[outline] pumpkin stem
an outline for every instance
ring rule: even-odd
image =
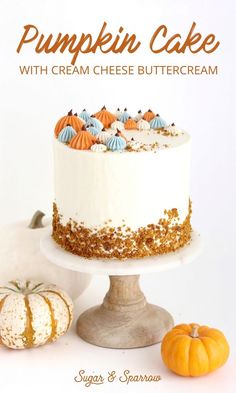
[[[30,222],[29,227],[29,228],[33,229],[42,228],[43,226],[42,219],[45,215],[44,213],[38,210],[34,213],[34,214]]]
[[[198,325],[194,325],[192,328],[192,330],[190,334],[191,337],[194,338],[198,338],[199,337],[198,330],[199,326]]]

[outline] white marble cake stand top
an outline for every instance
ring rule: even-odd
[[[187,264],[195,259],[201,253],[202,244],[200,235],[196,231],[192,231],[192,238],[189,244],[179,250],[167,254],[139,259],[130,259],[122,261],[113,259],[106,260],[98,259],[88,259],[69,253],[62,248],[51,238],[51,232],[48,232],[41,240],[41,249],[44,255],[52,262],[64,268],[85,273],[105,275],[131,275],[142,274],[161,271]]]

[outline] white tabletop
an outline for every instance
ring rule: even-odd
[[[192,238],[189,244],[179,250],[167,254],[139,259],[118,260],[112,259],[107,260],[93,259],[87,259],[70,253],[66,251],[53,240],[49,231],[41,240],[41,249],[43,253],[52,263],[68,269],[85,273],[105,275],[129,275],[142,274],[161,271],[191,262],[200,254],[202,246],[201,237],[196,231],[192,231]]]

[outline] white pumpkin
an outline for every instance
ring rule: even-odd
[[[66,333],[72,322],[73,316],[73,305],[71,299],[63,290],[52,284],[46,284],[34,281],[23,281],[18,280],[9,282],[7,285],[0,285],[0,342],[4,345],[10,348],[17,349],[32,348],[57,340],[57,338]]]
[[[29,227],[29,222],[21,222],[13,224],[0,228],[0,278],[2,282],[6,282],[15,277],[19,279],[39,280],[43,282],[51,282],[65,289],[74,300],[87,288],[91,280],[91,275],[72,271],[55,265],[48,261],[44,255],[40,252],[40,239],[51,224],[51,219],[46,219],[42,222],[43,212],[37,211],[33,217]]]

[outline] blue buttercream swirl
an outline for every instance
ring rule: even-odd
[[[94,136],[97,136],[99,132],[99,131],[96,127],[92,126],[90,126],[86,129]]]
[[[89,117],[89,118],[86,122],[86,127],[90,127],[91,126],[97,128],[99,132],[102,130],[103,126],[95,117]]]
[[[72,138],[77,134],[73,127],[69,125],[65,126],[60,132],[58,136],[58,140],[63,143],[69,143]]]
[[[86,123],[90,118],[90,116],[88,112],[84,109],[79,115],[79,117],[85,121]]]
[[[150,122],[150,127],[153,129],[157,129],[166,127],[167,125],[166,121],[158,115],[156,115]]]
[[[126,111],[128,110],[124,110],[123,114],[122,112],[121,114],[118,118],[118,120],[124,123],[130,118],[130,114]]]
[[[126,141],[122,137],[115,135],[113,135],[107,140],[106,145],[109,150],[114,151],[123,151],[125,149],[126,145]]]

